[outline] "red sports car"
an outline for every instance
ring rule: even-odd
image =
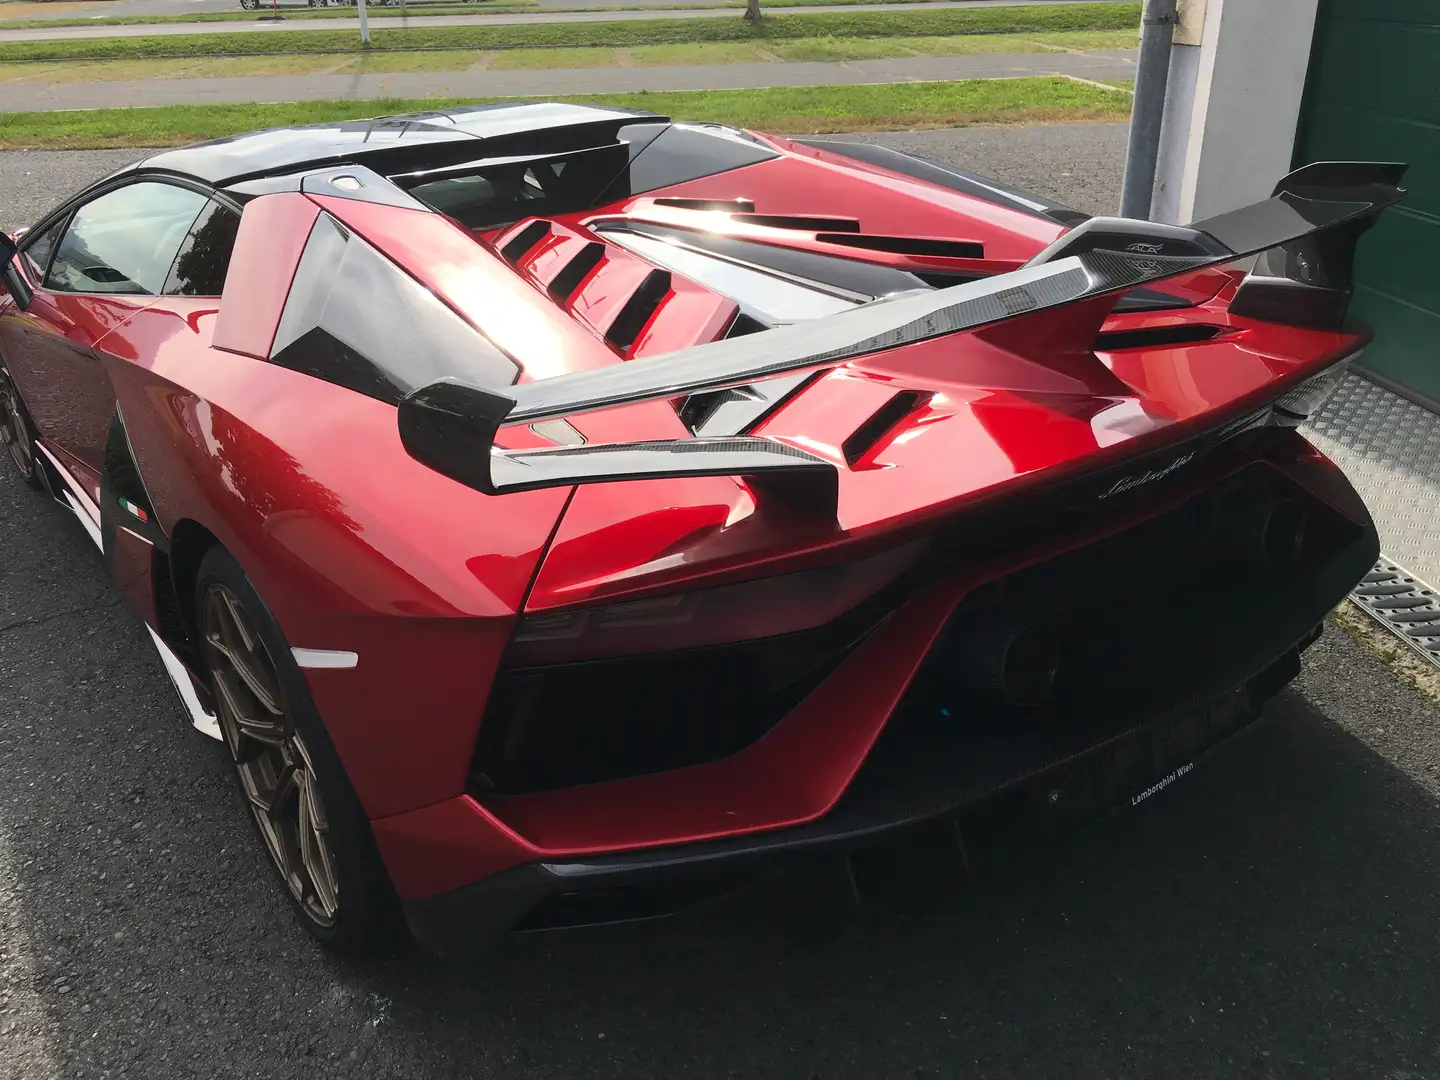
[[[1327,162],[1284,177],[1268,201],[1185,227],[1095,217],[873,144],[780,138],[628,111],[559,104],[511,104],[261,132],[157,154],[84,190],[0,250],[0,433],[21,474],[72,509],[142,618],[197,727],[225,740],[262,841],[305,927],[327,946],[360,950],[400,927],[442,952],[503,932],[661,914],[759,881],[833,911],[963,864],[965,830],[980,812],[1086,813],[1165,784],[1288,683],[1325,615],[1373,565],[1377,533],[1346,478],[1296,431],[1369,337],[1345,319],[1357,239],[1399,195],[1403,165]]]

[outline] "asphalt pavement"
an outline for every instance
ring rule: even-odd
[[[1440,1078],[1440,729],[1440,714],[1342,633],[1330,629],[1307,656],[1307,672],[1261,721],[1159,794],[1064,838],[1032,842],[978,861],[974,883],[923,919],[878,913],[818,953],[786,947],[745,910],[731,907],[651,925],[509,939],[484,959],[446,967],[416,955],[360,966],[326,960],[290,922],[216,745],[188,731],[139,621],[125,609],[73,517],[0,471],[0,1076],[7,1080],[98,1077],[593,1078],[705,1077],[862,1078],[1057,1077],[1104,1080],[1155,1078]],[[1115,205],[1123,128],[1062,126],[875,136],[1098,210]],[[34,216],[41,200],[115,168],[134,153],[0,153],[0,227]]]
[[[72,83],[9,83],[0,99],[0,112],[106,108],[123,101],[128,106],[438,97],[551,97],[561,95],[845,85],[1061,75],[1093,81],[1133,79],[1136,53],[1133,49],[1089,52],[939,56],[833,62],[759,62],[734,64],[503,70],[472,69],[460,71],[333,75],[285,75],[209,78],[169,78],[116,82]]]
[[[358,16],[354,12],[343,18],[298,20],[291,22],[252,22],[245,20],[128,25],[99,24],[91,26],[0,30],[0,42],[72,39],[232,33],[285,30],[351,30],[358,33]],[[371,29],[395,28],[410,25],[422,27],[603,22],[667,19],[739,18],[734,7],[668,10],[543,11],[534,13],[465,14],[416,17],[378,16]],[[936,10],[1072,4],[1088,0],[938,0],[899,6],[892,4],[862,4],[849,6],[765,7],[766,14],[811,14],[829,11],[842,12]]]

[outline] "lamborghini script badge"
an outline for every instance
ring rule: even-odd
[[[1148,470],[1138,475],[1127,476],[1115,482],[1113,486],[1098,497],[1102,499],[1121,493],[1164,478],[1193,460],[1198,452],[1192,451],[1159,468]]]

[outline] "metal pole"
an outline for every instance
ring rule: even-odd
[[[1166,96],[1174,28],[1177,18],[1177,0],[1146,0],[1142,18],[1142,29],[1127,153],[1120,216],[1147,220],[1150,215],[1158,160],[1160,136]]]
[[[368,19],[365,0],[357,0],[362,43],[368,45],[370,41],[370,35],[368,23]],[[1174,0],[1170,0],[1173,6]]]

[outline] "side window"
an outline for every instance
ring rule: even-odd
[[[23,249],[23,253],[29,264],[28,269],[33,280],[40,281],[45,273],[52,253],[65,223],[64,219],[30,240]]]
[[[240,215],[212,199],[201,212],[183,242],[164,288],[165,294],[206,297],[218,297],[222,294],[228,267],[240,222]]]
[[[183,241],[208,199],[200,193],[168,184],[142,181],[113,190],[80,207],[72,217],[53,258],[44,285],[54,291],[92,293],[160,295]]]

